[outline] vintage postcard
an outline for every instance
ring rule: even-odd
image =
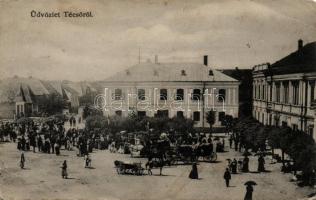
[[[0,0],[0,200],[196,200],[316,200],[316,89],[316,0],[78,0]]]

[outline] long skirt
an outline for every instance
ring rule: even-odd
[[[197,170],[192,169],[189,175],[189,178],[194,179],[198,179],[198,174]]]
[[[67,169],[62,169],[62,175],[63,179],[65,176],[67,179],[68,174],[67,173]]]

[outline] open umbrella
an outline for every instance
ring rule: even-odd
[[[253,181],[248,181],[243,185],[257,185],[257,183]]]

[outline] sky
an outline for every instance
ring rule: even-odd
[[[215,69],[242,68],[250,68],[257,64],[268,62],[273,63],[297,49],[297,40],[301,38],[306,43],[316,41],[316,0],[165,0],[55,0],[0,0],[0,79],[14,76],[33,77],[50,80],[62,80],[83,81],[102,80],[139,62],[139,51],[142,62],[154,61],[154,56],[158,55],[159,62],[193,62],[202,63],[204,54],[209,56],[209,65]],[[32,18],[30,14],[32,10],[43,12],[84,11],[91,11],[94,17],[90,18]]]

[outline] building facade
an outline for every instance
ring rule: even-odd
[[[298,40],[298,50],[271,65],[269,63],[253,66],[253,117],[255,118],[265,125],[287,126],[293,129],[301,130],[316,137],[315,130],[315,114],[312,108],[312,103],[315,98],[316,63],[316,42],[310,43],[304,46],[302,40]]]
[[[204,58],[204,64],[190,63],[158,63],[157,58],[155,63],[141,63],[126,70],[118,73],[102,82],[104,89],[103,97],[104,101],[103,111],[106,116],[118,115],[119,116],[128,116],[129,113],[133,112],[140,116],[163,116],[171,118],[177,116],[181,116],[193,119],[196,127],[209,127],[206,118],[207,112],[214,109],[216,120],[215,126],[221,126],[220,121],[225,114],[230,115],[234,117],[238,117],[238,90],[239,82],[236,80],[222,73],[207,66],[207,55]]]
[[[220,71],[223,72],[223,73],[239,81],[240,82],[239,89],[239,115],[238,117],[242,118],[247,117],[252,115],[252,95],[253,97],[252,91],[253,93],[252,69],[240,69],[237,67],[234,69],[224,69]]]

